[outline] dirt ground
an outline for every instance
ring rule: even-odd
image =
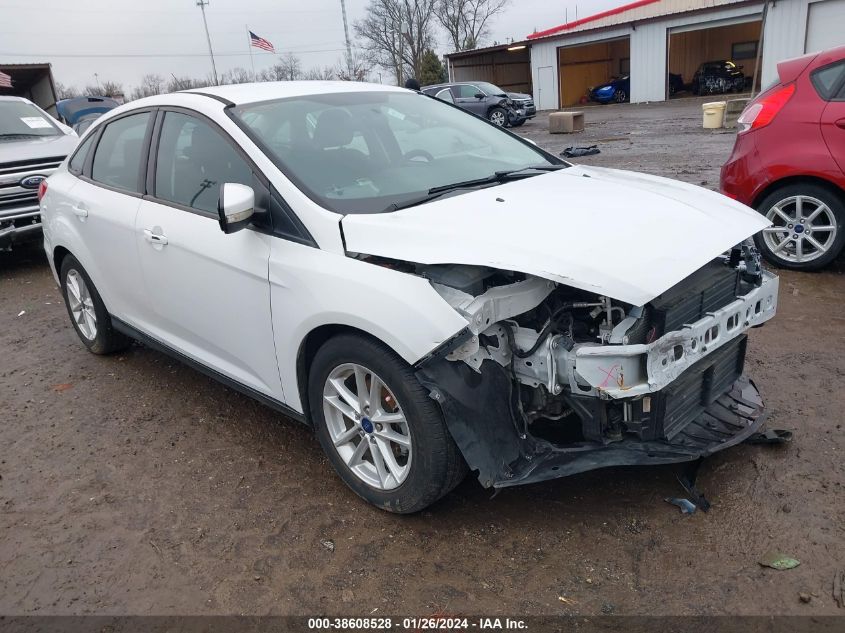
[[[834,572],[845,567],[845,432],[843,426],[845,367],[845,264],[818,274],[782,273],[779,314],[773,322],[752,332],[747,367],[770,407],[769,427],[794,430],[795,440],[785,448],[738,446],[705,462],[698,482],[714,507],[687,517],[662,499],[683,494],[670,467],[616,468],[491,494],[470,477],[450,496],[419,515],[399,518],[363,504],[335,477],[312,434],[305,428],[142,345],[114,357],[93,357],[77,340],[41,250],[30,247],[0,257],[0,614],[248,614],[429,615],[436,612],[465,615],[526,614],[845,614],[830,597]],[[641,170],[716,188],[719,167],[731,150],[733,135],[701,130],[699,100],[683,100],[663,105],[590,108],[586,133],[567,137],[549,137],[542,116],[520,130],[549,149],[598,143],[603,153],[582,162]],[[797,558],[801,565],[787,572],[760,567],[757,559],[772,549]]]

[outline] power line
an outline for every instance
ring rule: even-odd
[[[255,9],[248,12],[250,14],[264,14],[268,13],[275,14],[325,14],[334,13],[334,9],[295,9],[291,10],[281,9]],[[146,14],[150,15],[161,14],[165,14],[172,15],[177,14],[186,15],[193,14],[193,11],[181,10],[159,9],[126,9],[120,8],[120,14]],[[61,12],[78,14],[81,13],[94,13],[102,15],[103,11],[100,9],[84,9],[53,7],[49,7],[49,13]],[[13,9],[32,11],[33,6],[20,4],[21,5],[0,5],[0,10]],[[246,13],[242,10],[215,10],[213,15],[237,15],[242,16]]]
[[[142,53],[132,54],[66,54],[22,53],[0,52],[0,56],[9,57],[44,58],[164,58],[193,57],[207,57],[209,53],[154,53],[146,54]],[[260,53],[256,51],[255,55],[274,56],[289,52],[299,55],[303,54],[337,52],[345,52],[345,48],[313,50],[278,49],[275,54],[266,52]],[[217,52],[215,57],[231,57],[248,56],[249,52],[241,52],[221,53]]]

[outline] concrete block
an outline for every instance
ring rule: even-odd
[[[584,112],[580,111],[572,111],[570,112],[554,112],[549,115],[549,132],[552,134],[567,134],[576,132],[580,132],[584,130]]]

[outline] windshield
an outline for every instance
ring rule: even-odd
[[[476,86],[489,96],[507,96],[505,92],[497,86],[490,83],[484,82],[480,82],[473,84]]]
[[[553,165],[546,154],[475,116],[437,100],[420,94],[392,92],[358,92],[307,96],[240,106],[232,109],[233,117],[254,136],[275,164],[310,197],[324,207],[339,213],[375,213],[394,205],[400,206],[436,188],[490,177],[498,172]]]
[[[41,136],[53,136],[62,135],[62,131],[50,121],[50,117],[32,104],[20,101],[0,101],[0,140]]]

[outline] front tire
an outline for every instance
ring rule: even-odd
[[[89,351],[95,354],[108,354],[123,350],[131,344],[131,340],[112,328],[111,318],[96,288],[87,273],[76,258],[68,254],[63,260],[60,270],[61,289],[70,318],[77,335]]]
[[[310,367],[308,389],[311,416],[317,437],[335,471],[354,492],[370,503],[387,511],[404,514],[420,511],[446,494],[460,482],[467,470],[458,449],[448,432],[439,408],[416,378],[410,366],[383,344],[363,336],[344,334],[331,339],[318,350]]]
[[[775,190],[763,199],[757,207],[758,211],[772,221],[774,226],[765,229],[755,236],[755,242],[765,259],[776,266],[793,270],[810,271],[821,269],[838,257],[845,245],[845,201],[841,192],[836,194],[831,188],[808,182],[789,185]]]
[[[498,127],[506,127],[508,123],[508,115],[507,111],[502,108],[495,107],[491,109],[488,113],[488,120],[492,123]]]

